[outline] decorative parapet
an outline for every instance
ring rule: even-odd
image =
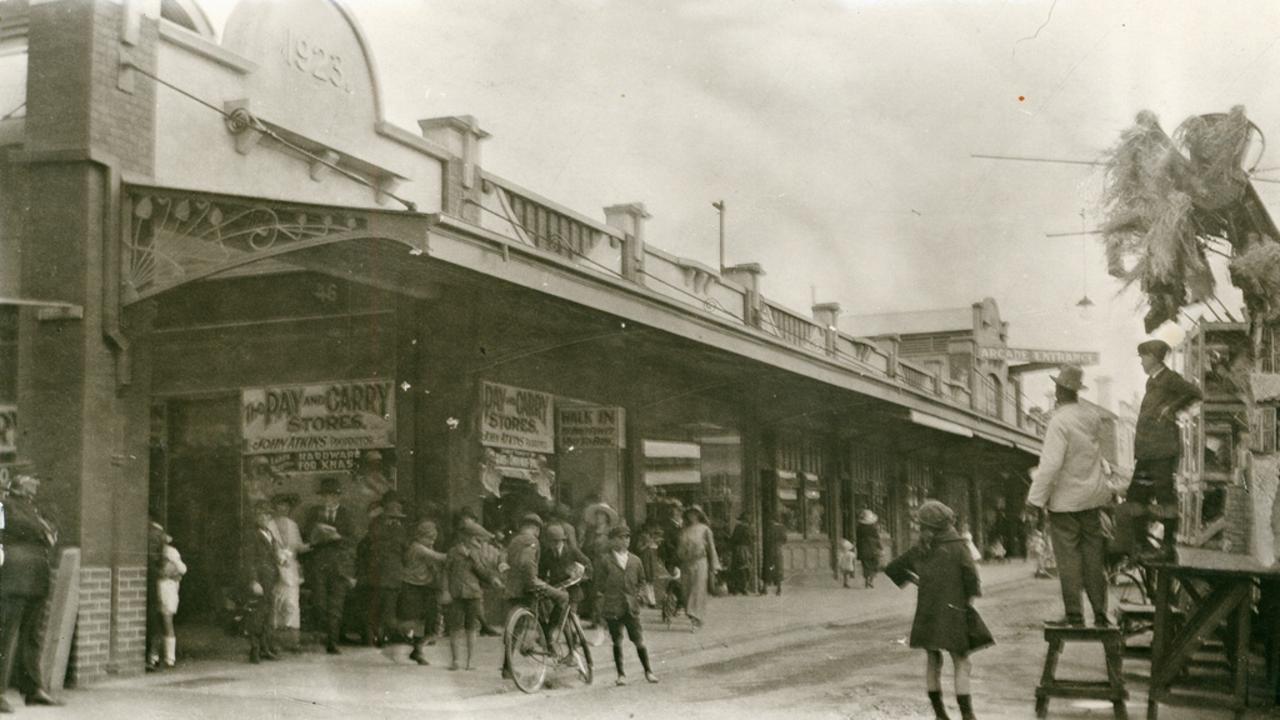
[[[621,269],[623,277],[639,284],[644,285],[645,263],[647,251],[644,234],[645,221],[651,217],[643,203],[634,202],[614,205],[604,208],[607,225],[622,232],[622,265]]]
[[[724,277],[744,287],[747,292],[745,299],[744,316],[748,325],[759,328],[763,326],[762,308],[762,299],[760,291],[760,278],[766,273],[759,263],[746,263],[723,268]]]

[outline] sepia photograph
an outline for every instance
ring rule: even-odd
[[[0,713],[52,720],[764,719],[877,720],[1077,719],[1258,720],[1280,714],[1280,231],[1280,93],[1280,3],[1260,0],[0,0]]]

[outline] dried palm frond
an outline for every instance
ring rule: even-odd
[[[1243,253],[1232,259],[1229,265],[1230,275],[1233,283],[1241,289],[1247,306],[1257,319],[1268,322],[1280,319],[1280,243],[1269,241],[1256,241]]]
[[[1205,252],[1209,238],[1222,238],[1237,247],[1245,241],[1238,237],[1235,208],[1247,186],[1247,176],[1241,166],[1254,132],[1261,141],[1261,132],[1246,118],[1243,107],[1237,106],[1225,114],[1195,116],[1181,124],[1171,139],[1162,129],[1154,113],[1142,111],[1106,158],[1107,183],[1103,196],[1104,213],[1103,234],[1109,273],[1126,281],[1125,287],[1138,281],[1151,307],[1146,319],[1148,329],[1175,316],[1184,304],[1205,300],[1214,294],[1214,279]]]
[[[1211,210],[1223,207],[1238,200],[1244,192],[1247,176],[1241,166],[1249,141],[1251,125],[1245,116],[1243,106],[1235,106],[1229,113],[1196,116],[1188,119],[1175,131],[1174,138],[1186,151],[1190,159],[1189,190],[1198,208]]]

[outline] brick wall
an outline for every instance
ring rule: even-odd
[[[27,146],[32,151],[94,148],[118,158],[124,170],[150,176],[154,164],[155,82],[136,74],[130,88],[120,88],[121,60],[126,58],[154,74],[158,39],[158,22],[143,18],[138,44],[130,46],[121,42],[123,5],[104,0],[44,3],[32,7],[29,34],[29,60]]]
[[[80,599],[69,678],[72,684],[82,686],[103,679],[109,675],[131,675],[140,673],[144,670],[146,621],[146,566],[117,568],[114,573],[110,567],[83,567],[80,572]],[[113,585],[117,599],[116,607],[112,607]],[[113,624],[115,636],[114,656],[112,652]]]
[[[111,591],[112,573],[110,568],[82,567],[80,571],[79,592],[79,605],[70,670],[70,682],[79,685],[104,677],[109,663],[111,606]]]
[[[120,36],[124,8],[121,4],[99,0],[95,5],[95,16],[93,26],[90,119],[90,139],[94,147],[105,149],[118,159],[123,169],[150,176],[154,167],[155,82],[135,73],[127,90],[120,87],[120,62],[126,58],[155,74],[159,24],[155,21],[143,18],[138,44],[131,46],[122,43]]]

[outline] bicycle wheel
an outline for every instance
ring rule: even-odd
[[[1123,605],[1149,605],[1149,600],[1146,586],[1139,574],[1129,570],[1117,570],[1109,577],[1109,584],[1113,590],[1117,603]]]
[[[519,608],[511,613],[504,632],[504,653],[515,684],[524,693],[536,693],[543,685],[547,672],[547,661],[551,657],[540,625],[535,615],[526,608]]]
[[[579,620],[576,614],[571,616],[565,626],[564,635],[567,648],[575,668],[585,684],[591,684],[593,680],[593,664],[589,646]]]

